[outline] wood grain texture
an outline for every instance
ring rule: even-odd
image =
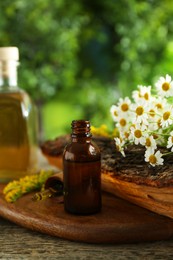
[[[137,185],[136,183],[130,182],[125,181],[114,178],[111,176],[107,174],[102,174],[102,189],[121,198],[131,202],[135,204],[150,210],[161,215],[163,215],[169,217],[173,220],[173,187],[166,187],[160,188],[143,185]]]
[[[58,198],[53,198],[38,202],[32,202],[32,194],[29,194],[21,198],[16,202],[12,204],[8,203],[3,199],[3,196],[1,192],[0,199],[0,216],[12,221],[17,224],[29,229],[70,240],[91,243],[123,243],[160,240],[173,238],[173,220],[156,214],[132,204],[114,196],[104,193],[102,197],[103,203],[102,212],[94,215],[86,216],[79,216],[68,214],[64,211],[63,204],[58,204]],[[0,184],[0,190],[2,191],[4,185]]]
[[[54,260],[52,259],[64,260],[83,259],[97,260],[95,259],[104,260],[110,260],[114,259],[119,260],[130,259],[136,260],[143,259],[148,260],[157,259],[173,259],[173,240],[165,241],[160,241],[149,243],[125,244],[108,245],[98,244],[90,244],[75,242],[73,242],[55,237],[53,237],[23,228],[7,220],[0,218],[0,259],[7,260],[14,260],[25,259],[23,260],[47,259]]]

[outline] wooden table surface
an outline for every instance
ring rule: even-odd
[[[142,260],[155,259],[159,260],[162,259],[166,260],[169,259],[173,260],[173,240],[162,241],[146,243],[126,244],[103,245],[95,244],[90,244],[75,242],[73,242],[44,234],[21,227],[7,220],[0,217],[0,259],[6,260],[7,259],[18,260],[22,259],[26,260],[29,259],[35,260],[43,259],[50,260],[54,259],[61,260],[61,259],[66,260],[80,259],[85,260],[85,259],[92,260],[102,259],[107,260],[117,260],[128,259],[133,260],[137,259]]]
[[[0,259],[58,259],[91,259],[89,260],[96,259],[111,259],[109,260],[116,259],[158,259],[173,259],[173,239],[168,241],[162,241],[149,243],[129,244],[101,245],[79,243],[61,239],[47,235],[43,234],[23,228],[0,217]]]

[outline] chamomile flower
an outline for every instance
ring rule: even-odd
[[[136,145],[144,143],[145,139],[145,138],[147,134],[144,130],[146,130],[146,126],[144,125],[136,124],[138,125],[135,125],[130,128],[130,131],[129,140],[135,141],[134,142]]]
[[[158,81],[156,82],[155,86],[158,92],[158,96],[159,95],[163,97],[169,97],[173,95],[173,82],[171,76],[170,77],[167,73],[166,76],[167,77],[160,77]]]
[[[130,134],[129,127],[126,129],[121,129],[121,132],[120,130],[119,135],[120,139],[124,140],[124,142],[129,141],[129,138]]]
[[[162,115],[160,125],[161,123],[162,128],[167,127],[173,123],[173,109],[171,105],[170,108],[166,110],[164,110]]]
[[[138,90],[133,91],[132,94],[133,99],[137,102],[137,101],[143,99],[141,100],[148,101],[151,99],[151,86],[146,86],[138,85]]]
[[[116,105],[112,105],[110,111],[111,114],[114,121],[116,122],[118,115],[118,107]]]
[[[173,131],[171,131],[167,142],[167,148],[171,148],[171,152],[173,152]]]
[[[153,103],[152,105],[151,103],[150,108],[148,111],[149,118],[150,120],[154,120],[156,117],[158,113],[157,109]]]
[[[127,97],[123,98],[125,99],[120,98],[118,104],[118,109],[122,112],[127,113],[130,109],[131,104],[131,100]]]
[[[129,130],[129,122],[130,124],[129,119],[129,115],[125,113],[120,113],[118,117],[117,118],[116,123],[116,127],[121,129],[119,130],[122,131],[127,131],[128,128]]]
[[[163,165],[164,160],[163,160],[162,156],[164,155],[158,150],[155,154],[154,150],[148,149],[147,149],[145,153],[145,161],[148,162],[153,166],[159,165]]]
[[[133,110],[132,118],[132,122],[135,123],[143,123],[147,125],[148,125],[148,116],[149,106],[142,100],[132,105],[132,112]]]
[[[155,150],[157,147],[156,140],[152,137],[154,136],[148,136],[144,138],[141,143],[143,145],[147,148],[145,149]]]
[[[124,145],[125,143],[123,139],[116,137],[115,139],[114,137],[116,148],[125,158]]]
[[[142,97],[145,101],[149,101],[151,98],[151,86],[140,86],[140,93]]]
[[[162,111],[168,104],[167,105],[167,100],[165,98],[161,97],[156,97],[158,98],[153,98],[153,102],[152,102],[155,107],[156,107],[158,112]]]
[[[117,122],[116,127],[118,127],[122,129],[127,128],[127,121],[125,117],[123,118],[124,117],[119,117],[121,118],[117,119]]]
[[[158,129],[159,128],[158,123],[157,123],[161,116],[160,116],[157,108],[153,102],[151,105],[150,103],[150,107],[148,111],[148,128],[150,131],[154,131]]]
[[[137,145],[141,144],[146,147],[145,157],[145,161],[149,162],[153,166],[162,165],[164,161],[162,157],[163,155],[158,149],[159,146],[161,146],[169,149],[170,148],[173,153],[173,105],[170,104],[170,97],[173,96],[173,79],[168,74],[164,77],[161,77],[155,85],[157,92],[154,96],[152,93],[151,86],[146,86],[138,85],[138,89],[132,92],[132,99],[127,97],[123,99],[119,99],[117,106],[112,107],[111,111],[114,116],[115,125],[119,132],[119,139],[116,141],[118,149],[124,155],[124,149],[129,143]]]

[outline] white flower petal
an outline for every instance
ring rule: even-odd
[[[170,83],[171,81],[171,76],[167,74],[166,75],[166,79],[165,77],[166,81],[166,82]]]

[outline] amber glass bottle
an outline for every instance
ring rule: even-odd
[[[36,109],[29,96],[26,92],[18,87],[17,76],[17,69],[19,57],[19,52],[17,47],[1,47],[0,50],[0,182],[7,182],[14,179],[17,179],[30,173],[32,169],[35,169],[37,165],[37,114]]]
[[[87,215],[96,213],[101,210],[101,157],[99,149],[91,140],[90,125],[90,121],[80,120],[72,121],[72,127],[71,142],[65,147],[63,155],[63,162],[64,184],[64,207],[66,211],[75,214]]]

